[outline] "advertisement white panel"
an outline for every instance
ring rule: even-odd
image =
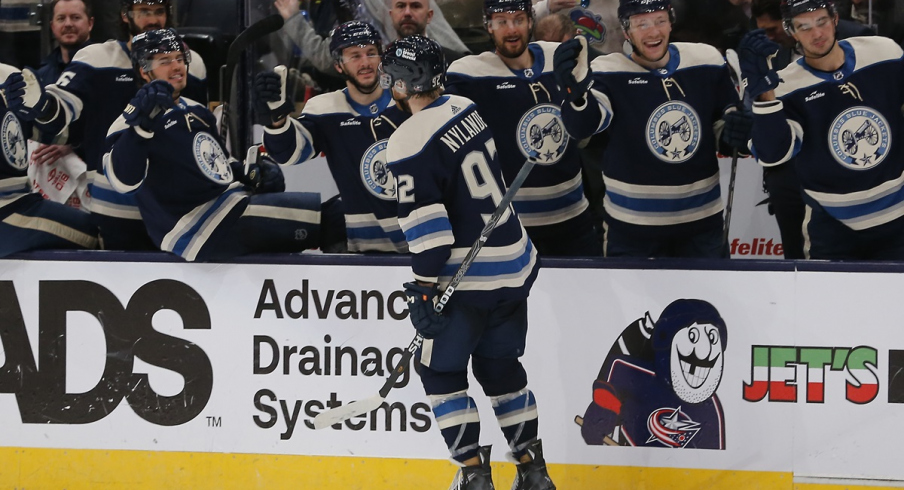
[[[6,420],[0,445],[26,447],[444,459],[448,456],[416,374],[405,375],[382,409],[335,427],[315,432],[309,422],[325,406],[373,395],[413,335],[400,286],[411,274],[405,266],[179,264],[3,261],[0,265],[0,361],[0,417]],[[893,274],[812,272],[583,269],[543,269],[530,297],[530,329],[524,362],[539,405],[541,434],[550,463],[792,472],[801,476],[904,479],[904,469],[892,459],[904,387],[893,375],[904,359],[904,333],[894,325],[902,307],[895,294],[904,288],[904,277]],[[611,437],[643,447],[588,446],[576,421],[593,401],[593,384],[605,363],[614,365],[605,381],[614,386],[622,409]],[[659,318],[680,299],[705,300],[724,320],[724,330],[713,329],[709,317],[691,315],[684,326]],[[478,384],[471,382],[483,419],[482,443],[496,445],[494,459],[502,460],[505,443]],[[719,376],[714,397],[674,403],[681,377],[660,383],[676,372],[693,386],[706,386]],[[638,351],[624,341],[648,312],[653,342]],[[695,339],[693,354],[682,350],[678,371],[668,369],[676,339]],[[632,417],[648,423],[629,427]]]

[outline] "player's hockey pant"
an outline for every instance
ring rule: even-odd
[[[84,248],[91,249],[97,247],[97,228],[92,224],[88,214],[62,204],[46,200],[38,194],[30,194],[0,208],[0,257],[23,251],[41,249],[61,249]]]

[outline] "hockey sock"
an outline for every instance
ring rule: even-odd
[[[526,448],[537,438],[538,428],[538,418],[535,397],[527,387],[517,392],[490,398],[499,424],[515,458],[520,458],[524,453]]]
[[[478,455],[480,426],[478,410],[475,401],[464,391],[443,395],[430,395],[429,397],[437,424],[445,440],[451,455],[456,461],[463,462]]]

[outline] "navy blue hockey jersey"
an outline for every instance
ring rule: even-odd
[[[349,250],[353,252],[379,251],[406,253],[409,247],[398,224],[395,182],[386,164],[386,149],[388,138],[409,115],[396,107],[387,90],[379,100],[368,106],[363,106],[354,102],[345,89],[316,96],[307,102],[299,119],[276,130],[265,128],[264,145],[271,157],[280,163],[296,164],[312,159],[322,152],[326,154],[327,162],[341,195],[346,212],[345,216]]]
[[[446,93],[464,96],[474,101],[495,136],[504,177],[508,183],[513,180],[527,158],[537,163],[513,200],[513,205],[523,224],[528,227],[550,225],[566,221],[585,211],[589,205],[583,191],[577,140],[569,136],[562,123],[560,104],[564,96],[557,86],[553,72],[553,55],[558,43],[537,42],[527,45],[535,60],[530,69],[516,71],[509,69],[495,53],[488,52],[463,58],[453,63],[447,72]]]
[[[397,188],[399,220],[413,254],[412,265],[415,279],[447,285],[504,195],[504,185],[492,134],[471,100],[459,96],[444,95],[401,125],[389,139],[387,155]],[[459,285],[454,301],[483,306],[491,306],[502,301],[526,298],[536,276],[537,254],[520,221],[510,206]]]
[[[103,171],[112,190],[134,198],[140,211],[149,235],[160,249],[175,253],[190,261],[194,260],[216,227],[236,221],[248,205],[248,194],[240,183],[234,182],[233,174],[218,136],[215,118],[206,108],[196,102],[181,98],[177,108],[170,109],[157,121],[152,139],[145,139],[125,123],[122,115],[114,122],[107,139],[108,151],[103,158]],[[312,211],[312,219],[319,223],[319,213]]]
[[[740,102],[724,60],[716,49],[708,45],[687,43],[673,43],[669,46],[670,60],[664,68],[652,70],[642,67],[621,53],[598,57],[591,63],[592,77],[590,104],[599,103],[599,118],[582,118],[580,108],[568,107],[563,111],[566,124],[575,137],[585,137],[604,130],[608,131],[610,141],[603,156],[603,170],[606,192],[604,203],[610,226],[617,226],[619,222],[649,226],[681,225],[709,220],[721,220],[722,205],[717,156],[717,134],[721,129],[723,111]]]
[[[29,193],[30,189],[27,174],[28,165],[26,139],[22,124],[7,107],[4,99],[0,97],[0,208]],[[11,65],[0,64],[0,80],[5,80],[10,74],[20,71]]]
[[[47,87],[46,91],[58,97],[64,115],[45,129],[56,131],[77,119],[85,121],[83,135],[69,135],[83,145],[88,172],[89,188],[92,198],[89,208],[91,212],[124,219],[141,219],[133,200],[127,196],[118,195],[98,173],[105,150],[105,141],[108,130],[138,90],[137,76],[130,59],[130,52],[126,43],[114,40],[110,40],[104,43],[87,46],[79,51],[55,84]],[[183,95],[194,98],[204,94],[199,100],[206,100],[206,69],[200,56],[192,52],[192,61],[189,67],[188,85]]]
[[[814,70],[801,60],[780,71],[782,81],[774,92],[781,103],[758,102],[754,107],[755,119],[752,149],[761,164],[768,166],[780,164],[797,155],[794,166],[804,190],[804,199],[812,206],[818,205],[830,215],[854,230],[863,230],[887,223],[904,215],[904,144],[904,119],[901,109],[904,104],[904,51],[892,40],[881,37],[856,37],[838,42],[845,55],[845,64],[838,70],[831,73]]]

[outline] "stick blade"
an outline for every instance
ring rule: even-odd
[[[352,402],[345,405],[333,408],[320,413],[313,420],[314,429],[317,430],[325,428],[335,424],[343,422],[351,418],[359,415],[368,413],[377,408],[384,402],[384,397],[378,395],[373,396],[373,397]]]

